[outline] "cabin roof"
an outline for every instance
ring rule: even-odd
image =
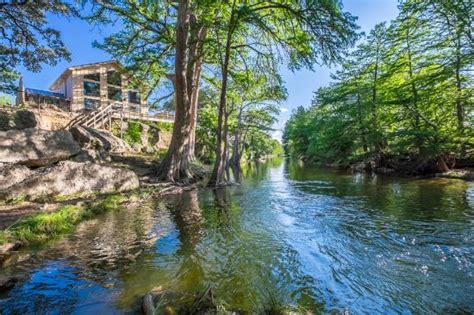
[[[29,94],[42,95],[40,96],[54,97],[58,98],[65,99],[65,98],[64,94],[43,90],[31,88],[25,88],[25,93]]]
[[[79,65],[66,68],[62,73],[49,87],[50,91],[51,90],[60,83],[67,78],[70,73],[74,70],[80,69],[83,68],[87,68],[93,66],[101,65],[114,64],[118,66],[120,66],[120,64],[115,60],[108,60],[110,61],[105,61],[93,63]]]

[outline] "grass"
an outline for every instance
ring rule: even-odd
[[[57,237],[62,234],[69,232],[80,222],[99,214],[120,209],[127,197],[122,195],[110,195],[105,198],[98,201],[88,202],[81,205],[64,205],[56,211],[52,213],[42,213],[30,216],[20,220],[9,228],[0,232],[0,245],[9,242],[19,242],[23,244],[33,244],[43,242]]]

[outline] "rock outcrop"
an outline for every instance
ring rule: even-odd
[[[9,112],[5,111],[0,112],[0,130],[5,131],[12,129],[21,129],[32,128],[36,127],[38,123],[37,123],[35,115],[33,112],[26,110],[20,110],[14,111]]]
[[[46,130],[61,130],[71,119],[71,113],[67,113],[53,106],[50,108],[45,108],[39,109],[33,108],[18,110],[7,111],[5,110],[0,110],[0,130],[5,131],[13,129],[19,130],[29,128],[36,128]]]
[[[65,160],[79,153],[81,149],[68,131],[61,130],[55,131],[50,131],[32,128],[20,130],[10,130],[0,132],[0,163],[11,164],[21,164],[34,167],[41,166],[46,166],[59,161]]]
[[[71,160],[75,162],[87,162],[104,163],[111,162],[111,158],[107,151],[100,151],[89,149],[82,149],[80,153],[72,158]]]
[[[74,139],[79,143],[82,148],[86,149],[90,149],[104,152],[121,152],[130,151],[129,145],[119,138],[106,131],[80,126],[76,126],[72,128],[71,127],[70,131]]]
[[[94,163],[81,163],[69,161],[62,161],[53,167],[49,167],[36,170],[34,174],[26,179],[18,183],[0,191],[0,200],[4,200],[8,201],[21,197],[29,200],[33,200],[60,195],[85,195],[95,193],[106,193],[126,191],[135,189],[139,187],[139,181],[137,175],[133,172],[127,169],[102,165]]]
[[[9,187],[19,183],[31,176],[34,172],[27,167],[23,165],[18,165],[12,164],[14,165],[7,165],[0,168],[0,190],[3,190]]]
[[[154,149],[158,151],[162,149],[166,149],[169,147],[171,140],[171,132],[157,129],[158,128],[151,128],[150,132],[148,133],[150,134],[149,139],[149,143]]]

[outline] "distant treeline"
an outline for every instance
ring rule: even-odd
[[[370,162],[373,167],[391,168],[399,171],[416,174],[444,171],[454,167],[465,166],[474,161],[474,40],[473,29],[474,3],[470,1],[410,0],[401,3],[399,16],[389,24],[385,23],[378,24],[348,57],[337,72],[332,76],[333,82],[330,86],[318,89],[314,96],[311,107],[307,109],[300,107],[294,112],[286,125],[283,138],[286,151],[291,155],[320,162],[346,166],[360,162]]]

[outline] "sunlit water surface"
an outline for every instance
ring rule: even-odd
[[[246,167],[241,185],[215,190],[192,191],[182,195],[163,198],[132,209],[107,214],[81,224],[74,233],[38,249],[21,252],[18,262],[1,270],[0,275],[23,274],[27,279],[0,299],[1,314],[58,313],[97,314],[138,312],[141,297],[152,288],[160,286],[181,292],[197,292],[211,287],[217,300],[228,308],[257,313],[273,302],[319,313],[348,310],[353,313],[474,313],[474,184],[458,180],[397,178],[343,173],[274,160],[269,162]]]

